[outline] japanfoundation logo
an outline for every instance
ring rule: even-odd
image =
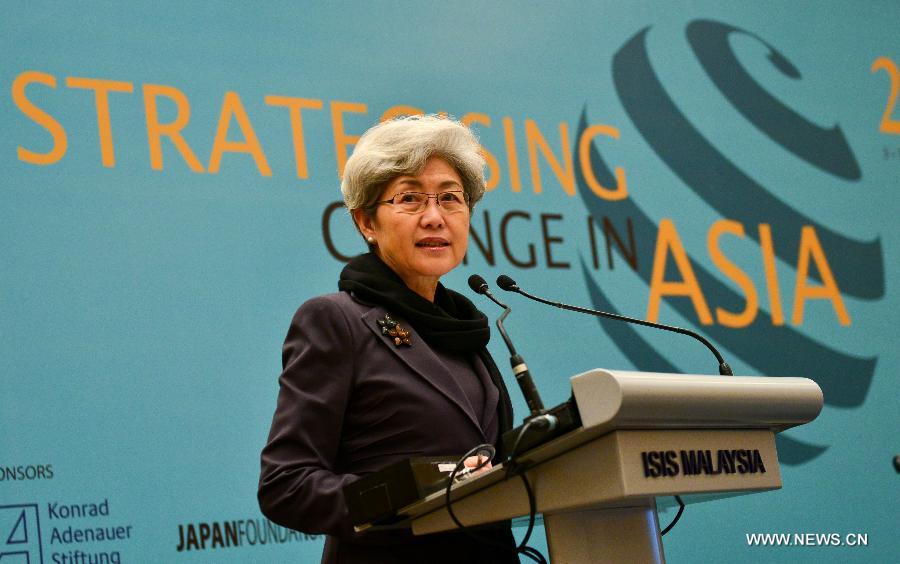
[[[298,542],[315,541],[319,536],[303,533],[277,525],[267,519],[256,517],[214,521],[206,521],[178,524],[178,537],[176,552],[204,551],[229,548],[252,547]]]

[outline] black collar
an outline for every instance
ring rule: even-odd
[[[364,301],[382,306],[390,313],[407,321],[430,346],[449,352],[464,353],[478,352],[486,346],[491,336],[487,317],[472,304],[466,297],[439,284],[435,294],[435,301],[431,302],[411,290],[396,273],[375,254],[370,252],[353,258],[345,267],[341,273],[338,286],[340,290],[352,293]]]

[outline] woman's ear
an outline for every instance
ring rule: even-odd
[[[354,221],[358,229],[365,239],[375,238],[374,218],[361,209],[354,209],[351,213]]]

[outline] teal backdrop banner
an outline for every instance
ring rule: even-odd
[[[313,296],[335,291],[343,263],[366,248],[340,204],[339,174],[359,135],[380,120],[413,113],[447,113],[472,125],[485,149],[489,191],[473,213],[468,256],[443,282],[467,294],[467,276],[510,274],[523,287],[541,296],[695,329],[717,345],[738,375],[811,377],[824,390],[825,406],[818,420],[779,436],[783,490],[693,503],[663,543],[670,562],[887,562],[900,553],[900,478],[892,460],[900,451],[897,391],[900,176],[900,4],[894,2],[405,2],[129,3],[7,2],[0,27],[0,183],[0,386],[0,561],[40,563],[125,562],[317,562],[325,539],[277,527],[263,517],[255,500],[260,456],[275,405],[282,342],[295,308]],[[594,368],[716,374],[716,362],[701,345],[683,337],[557,311],[508,295],[514,311],[506,324],[549,406],[569,398],[569,376]],[[507,370],[518,422],[528,411]],[[663,526],[675,516],[674,500],[659,499]],[[501,367],[506,356],[497,337],[490,346]],[[540,526],[532,544],[547,554]],[[499,311],[471,296],[493,320]]]

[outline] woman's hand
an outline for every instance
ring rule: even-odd
[[[479,473],[487,471],[492,468],[492,464],[489,459],[486,455],[477,455],[466,458],[464,462],[464,467],[468,469],[474,469],[484,462],[484,466],[479,469],[475,472]]]

